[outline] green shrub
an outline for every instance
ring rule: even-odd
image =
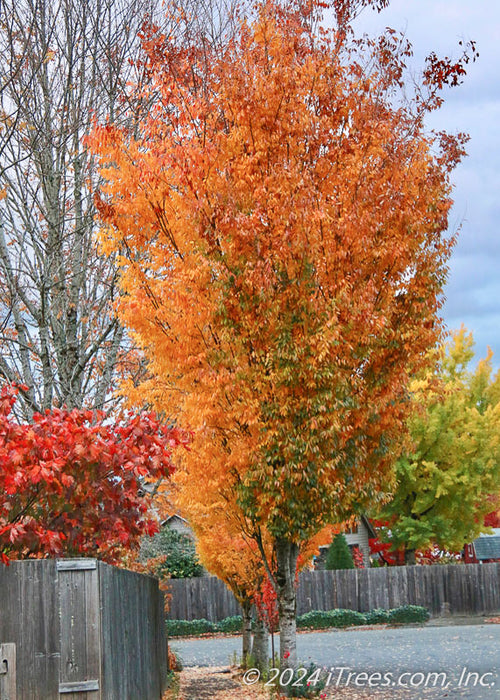
[[[328,611],[311,611],[297,617],[297,627],[301,628],[320,629],[332,627]]]
[[[363,614],[365,615],[365,623],[369,625],[374,624],[380,624],[387,623],[389,619],[389,611],[378,608]]]
[[[158,533],[151,537],[144,537],[141,542],[139,560],[147,566],[151,574],[161,578],[185,578],[198,577],[204,575],[204,570],[198,559],[193,541],[186,535],[171,529],[167,526],[163,526]]]
[[[216,624],[216,628],[218,632],[225,633],[242,633],[243,625],[243,621],[242,616],[237,615],[235,616],[231,616],[224,619]]]
[[[353,558],[346,539],[343,534],[339,533],[334,538],[328,550],[325,565],[325,569],[330,570],[353,569],[355,568]]]
[[[427,621],[431,615],[425,607],[413,605],[405,605],[391,610],[375,609],[366,613],[345,609],[336,609],[328,611],[311,611],[297,617],[297,628],[302,629],[316,629],[340,628],[352,626],[387,623],[395,624],[406,623],[418,623]],[[242,616],[231,616],[216,624],[204,619],[188,621],[184,620],[167,620],[167,629],[169,636],[195,636],[203,634],[219,632],[233,634],[242,634]]]
[[[425,607],[414,605],[405,605],[388,611],[388,623],[413,623],[424,622],[428,620],[430,616],[429,612]]]
[[[191,621],[183,620],[167,620],[167,631],[169,636],[194,636],[209,633],[214,633],[218,630],[215,624],[203,618]]]
[[[364,625],[366,622],[364,614],[357,611],[345,609],[337,609],[329,611],[330,618],[332,621],[334,627],[342,627],[360,625]]]
[[[297,617],[297,628],[316,629],[325,629],[333,627],[345,627],[350,626],[391,623],[406,623],[425,622],[430,618],[429,610],[420,606],[407,605],[391,610],[375,609],[366,613],[361,613],[353,610],[341,609],[326,611],[312,611]]]
[[[333,627],[342,627],[366,624],[365,617],[362,613],[352,610],[339,609],[328,611],[312,611],[299,616],[297,620],[298,628],[323,629]]]

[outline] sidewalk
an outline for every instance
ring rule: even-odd
[[[425,626],[439,627],[450,626],[472,625],[493,624],[500,624],[500,611],[497,616],[493,615],[480,616],[476,615],[466,616],[460,616],[450,615],[431,618],[430,620],[425,623]]]
[[[226,667],[191,667],[183,670],[180,674],[180,684],[179,693],[174,700],[269,700],[269,691],[260,684],[252,686],[246,686],[242,683],[241,676],[237,669]],[[169,700],[168,695],[164,700]]]

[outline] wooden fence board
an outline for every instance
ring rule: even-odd
[[[100,700],[100,692],[94,688],[96,684],[99,688],[99,663],[94,654],[89,655],[88,625],[96,627],[99,635],[99,620],[88,620],[89,608],[96,612],[98,607],[94,605],[86,606],[90,598],[98,596],[97,585],[97,570],[83,570],[76,568],[73,570],[69,569],[59,570],[59,586],[61,621],[61,636],[60,693],[62,687],[66,689],[61,692],[68,693],[67,700],[77,700],[81,699],[79,684],[92,680],[92,687],[86,686],[85,700]]]
[[[126,571],[121,571],[99,562],[101,593],[103,681],[103,700],[117,700],[141,698],[159,698],[166,686],[167,654],[163,607],[163,596],[159,590],[155,579]]]
[[[12,643],[7,644],[0,644],[0,700],[16,700],[16,645]]]
[[[58,594],[54,583],[57,577],[54,561],[12,561],[9,567],[0,566],[0,643],[12,643],[16,644],[17,668],[17,700],[37,700],[42,697],[46,700],[58,700],[60,649],[59,641],[60,635]],[[29,669],[29,673],[21,673],[20,669]]]

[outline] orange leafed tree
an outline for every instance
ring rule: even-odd
[[[276,567],[271,538],[263,526],[259,530],[257,542],[255,525],[250,519],[246,519],[236,501],[237,493],[234,487],[229,490],[208,475],[205,468],[195,468],[202,466],[198,462],[195,467],[185,471],[176,484],[177,488],[169,493],[169,498],[187,518],[196,536],[197,552],[206,569],[224,581],[234,594],[243,611],[243,637],[242,658],[245,663],[251,650],[251,619],[252,607],[257,597],[261,597],[269,579],[262,558],[263,553],[272,574]],[[298,570],[310,564],[313,555],[318,554],[320,546],[331,543],[332,532],[340,530],[339,525],[324,528],[308,542],[303,542],[297,566]],[[253,659],[253,664],[262,662],[260,655],[267,658],[268,640],[265,636],[265,645],[258,651],[259,657]]]
[[[243,525],[232,517],[227,503],[215,501],[206,507],[197,519],[191,515],[189,520],[197,537],[197,551],[204,566],[212,573],[219,577],[232,591],[242,609],[243,617],[242,658],[244,665],[251,651],[251,629],[252,609],[255,594],[260,590],[267,576],[256,541],[245,534]],[[203,501],[206,497],[206,491],[203,489]],[[269,554],[269,544],[266,542],[266,550]]]
[[[178,423],[195,431],[192,450],[183,454],[175,477],[181,489],[196,483],[190,498],[203,500],[203,478],[241,510],[257,544],[268,532],[277,566],[273,576],[279,604],[281,660],[284,666],[295,665],[295,570],[301,546],[330,523],[342,521],[390,486],[408,409],[407,383],[441,333],[437,314],[453,239],[445,236],[450,200],[449,174],[463,152],[463,139],[425,134],[423,115],[440,104],[438,88],[459,81],[464,62],[452,66],[432,56],[412,99],[403,85],[407,45],[392,32],[375,41],[351,42],[350,22],[358,2],[334,2],[337,25],[330,31],[318,29],[319,4],[281,5],[272,0],[256,6],[253,20],[243,20],[222,49],[201,40],[188,52],[152,30],[146,44],[150,84],[138,97],[150,104],[149,114],[132,132],[108,125],[96,128],[90,143],[99,158],[105,183],[100,196],[104,251],[121,253],[123,295],[119,312],[147,356],[150,379],[138,387],[123,387],[133,401],[146,401],[160,411],[168,405]]]

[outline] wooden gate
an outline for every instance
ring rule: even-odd
[[[56,567],[58,574],[60,631],[61,649],[59,680],[59,694],[66,700],[101,700],[100,683],[100,642],[101,636],[99,606],[99,583],[96,560],[57,560]]]

